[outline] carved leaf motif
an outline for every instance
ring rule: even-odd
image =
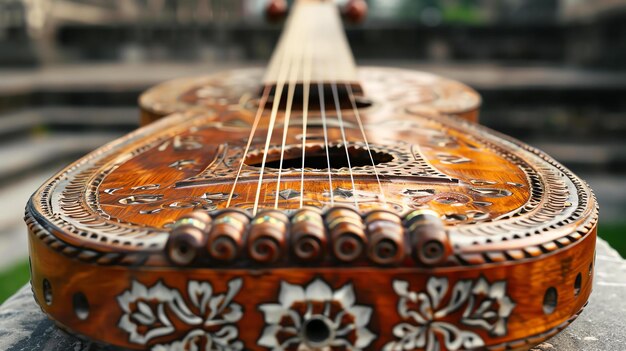
[[[138,320],[141,324],[146,325],[151,325],[155,323],[155,317],[153,312],[151,308],[144,302],[140,301],[137,305],[138,312],[132,313],[132,318]]]
[[[172,290],[166,287],[160,282],[149,288],[135,281],[132,282],[131,289],[126,291],[118,297],[118,304],[124,313],[117,325],[129,334],[129,340],[134,343],[140,344],[144,344],[153,338],[169,334],[174,331],[172,324],[164,312],[164,306],[172,301],[178,294],[177,290]],[[156,319],[152,311],[153,308],[157,310]],[[148,304],[154,305],[152,308]]]
[[[212,287],[208,282],[189,281],[188,286],[188,290],[190,299],[194,306],[199,309],[202,314],[205,314],[207,302],[212,294]]]
[[[196,161],[194,160],[182,159],[184,160],[180,160],[176,161],[169,165],[170,168],[174,168],[178,170],[181,170],[188,167],[196,165]]]
[[[126,205],[147,204],[159,201],[163,199],[163,195],[137,194],[122,198],[122,199],[118,200],[119,203]]]
[[[512,195],[512,192],[508,190],[504,189],[492,188],[470,188],[471,191],[476,193],[484,197],[498,198],[502,197],[506,197]]]
[[[360,351],[370,346],[376,336],[367,327],[371,319],[372,307],[356,305],[356,297],[353,285],[349,283],[334,291],[323,279],[317,279],[306,286],[296,285],[283,281],[278,294],[278,303],[266,303],[259,306],[259,310],[264,314],[265,326],[257,344],[275,351],[282,351],[286,349],[295,349],[303,351],[312,350],[346,350]],[[324,322],[329,330],[328,336],[319,347],[312,348],[305,340],[303,328],[312,319]],[[298,306],[308,306],[304,311]]]
[[[158,184],[144,184],[146,185],[135,186],[130,189],[132,190],[155,190],[160,188],[160,185]]]
[[[433,351],[444,349],[449,350],[472,349],[484,346],[484,340],[474,331],[460,329],[459,325],[465,325],[471,327],[476,327],[489,331],[492,335],[501,336],[505,335],[507,320],[515,305],[506,294],[506,281],[498,281],[490,285],[483,277],[475,281],[469,280],[461,280],[456,282],[450,292],[448,279],[444,277],[431,277],[427,282],[425,292],[417,292],[411,291],[408,281],[396,280],[391,284],[399,298],[398,305],[398,314],[404,321],[395,325],[392,331],[397,340],[385,344],[383,351],[404,351],[422,349]],[[464,311],[457,324],[453,324],[448,320],[455,312],[460,310]],[[447,301],[445,305],[440,304]]]
[[[460,164],[467,163],[471,162],[471,160],[465,157],[450,154],[446,153],[438,153],[437,156],[441,163],[444,164]]]
[[[157,344],[151,350],[191,350],[196,349],[201,345],[211,345],[209,350],[226,351],[237,351],[243,349],[243,343],[237,340],[238,330],[233,324],[240,320],[243,314],[241,306],[232,301],[241,288],[242,284],[242,279],[233,279],[228,284],[228,292],[213,296],[213,287],[209,282],[193,281],[188,281],[186,295],[190,305],[178,290],[169,288],[161,281],[149,288],[134,280],[131,288],[118,296],[118,303],[124,314],[118,323],[118,327],[129,334],[129,341],[141,345],[145,345],[154,338],[169,335],[175,333],[175,325],[185,324],[186,328],[191,327],[195,328],[181,340],[176,340],[169,344]],[[168,316],[176,317],[180,323],[173,324]]]

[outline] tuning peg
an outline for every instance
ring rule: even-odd
[[[286,258],[286,244],[289,219],[283,212],[276,210],[266,210],[258,214],[251,223],[248,240],[249,245],[248,252],[249,256],[257,262],[264,264],[270,264]]]
[[[423,265],[428,266],[443,265],[452,253],[452,247],[445,227],[437,213],[431,210],[417,210],[408,214],[405,218],[405,220],[414,251],[414,258]]]
[[[266,16],[268,20],[272,22],[276,22],[282,20],[286,16],[288,9],[288,5],[286,0],[270,0],[266,7]]]
[[[320,212],[314,209],[305,208],[300,210],[294,214],[291,220],[291,244],[295,257],[302,262],[311,262],[323,260],[325,255],[327,245],[327,241],[323,219]]]
[[[364,251],[367,244],[367,240],[362,219],[359,214],[352,209],[341,207],[336,207],[327,211],[325,219],[332,242],[332,250],[336,258],[342,262],[353,262],[360,259]]]
[[[382,210],[374,210],[367,215],[365,222],[368,238],[368,256],[374,262],[380,265],[388,265],[399,264],[405,259],[404,229],[400,218],[396,214]]]
[[[207,213],[196,211],[184,216],[175,222],[167,242],[166,249],[167,255],[172,262],[177,265],[184,266],[189,265],[201,255],[202,249],[206,242],[209,231],[211,227],[211,218]]]
[[[345,18],[354,23],[358,23],[362,22],[365,18],[367,14],[368,6],[365,0],[349,0],[345,6],[343,10],[343,14]]]

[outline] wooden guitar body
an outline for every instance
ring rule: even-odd
[[[336,35],[326,35],[327,41],[296,40],[339,27],[339,20],[311,30],[312,18],[330,18],[331,10],[324,1],[300,0],[286,36],[263,82],[258,70],[231,71],[220,75],[167,82],[147,92],[141,99],[144,127],[93,152],[60,171],[36,191],[26,207],[33,293],[38,304],[61,328],[91,340],[130,349],[227,351],[234,350],[525,350],[564,329],[583,309],[591,293],[598,212],[596,201],[588,186],[563,166],[537,149],[475,124],[481,97],[463,84],[423,73],[379,68],[352,69],[344,43],[333,41]],[[288,48],[313,41],[321,65],[312,65],[306,46],[292,56]],[[338,56],[337,73],[328,75],[328,64]]]
[[[584,307],[591,290],[597,212],[595,200],[587,185],[544,153],[467,121],[424,106],[421,94],[401,94],[395,99],[389,98],[398,82],[363,81],[368,95],[382,98],[357,111],[365,127],[384,196],[380,192],[353,109],[341,109],[352,165],[353,189],[335,113],[328,121],[331,154],[337,166],[332,169],[332,189],[325,169],[314,168],[324,150],[320,112],[310,110],[306,154],[313,162],[303,173],[296,167],[283,168],[281,184],[277,184],[276,147],[270,148],[261,190],[260,208],[272,208],[277,199],[279,212],[259,212],[255,218],[224,210],[255,113],[254,103],[226,95],[227,104],[214,103],[201,110],[176,113],[93,152],[56,175],[35,194],[27,208],[34,293],[44,311],[66,329],[89,338],[136,349],[205,341],[225,333],[223,349],[276,347],[275,342],[303,343],[302,319],[309,312],[319,317],[320,329],[338,337],[340,326],[350,329],[341,339],[360,349],[497,349],[526,348],[561,330]],[[174,222],[197,209],[212,214],[214,227],[229,212],[232,226],[243,228],[225,248],[212,247],[211,230],[191,262],[179,266],[168,256],[168,236]],[[264,139],[253,141],[232,197],[231,209],[251,210],[254,202]],[[314,206],[306,219],[319,236],[312,251],[298,250],[295,234],[301,199],[305,208]],[[301,160],[302,112],[292,111],[285,160]],[[408,217],[423,210],[435,211],[444,227],[443,238],[428,228],[428,212],[423,212],[424,228]],[[432,237],[443,244],[441,256],[429,262],[421,237]],[[342,235],[356,240],[357,249],[338,245]],[[335,218],[357,229],[336,230]],[[253,228],[274,223],[276,227],[260,232]],[[271,144],[280,145],[281,133],[275,133]],[[410,77],[414,73],[394,71],[397,77]],[[258,134],[264,137],[268,127],[261,125]],[[279,116],[276,128],[280,129],[284,116]],[[386,70],[369,69],[373,75]],[[287,310],[300,316],[285,316]]]

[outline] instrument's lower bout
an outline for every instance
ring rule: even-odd
[[[478,266],[462,266],[430,268],[366,267],[353,268],[345,267],[236,268],[223,269],[159,267],[143,265],[106,264],[106,253],[97,263],[87,263],[85,257],[90,251],[79,251],[58,240],[34,218],[29,217],[32,286],[36,300],[45,312],[61,326],[73,333],[104,343],[133,349],[184,350],[211,345],[217,350],[288,350],[319,349],[390,350],[460,350],[469,349],[508,350],[527,349],[560,331],[578,315],[588,300],[592,287],[596,233],[595,223],[577,241],[533,258],[500,261]],[[108,259],[113,262],[116,254],[111,253]]]

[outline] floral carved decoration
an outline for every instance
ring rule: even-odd
[[[213,290],[213,286],[208,282],[190,280],[187,285],[187,290],[182,292],[174,288],[170,288],[160,281],[149,288],[137,281],[133,281],[130,289],[118,296],[117,301],[123,312],[117,326],[129,334],[129,341],[136,344],[147,345],[152,339],[165,337],[174,333],[180,334],[181,330],[177,330],[175,326],[185,325],[185,336],[179,340],[173,340],[168,344],[156,344],[151,347],[151,351],[176,351],[180,350],[213,351],[234,351],[243,350],[243,344],[238,338],[239,332],[235,324],[240,320],[243,314],[241,305],[232,301],[241,288],[242,279],[238,278],[230,281],[226,292],[217,294]],[[173,318],[177,319],[175,324]]]
[[[290,349],[302,351],[311,350],[351,350],[356,351],[365,349],[372,343],[376,336],[367,328],[372,314],[372,307],[357,305],[353,284],[349,283],[334,291],[323,279],[316,279],[306,286],[295,285],[282,281],[277,303],[268,303],[260,305],[259,309],[264,315],[265,327],[257,344],[275,351]]]
[[[393,281],[393,288],[399,298],[397,309],[402,322],[394,326],[392,331],[397,340],[385,344],[383,351],[425,350],[429,351],[471,349],[479,348],[485,345],[484,341],[476,331],[483,330],[496,337],[506,335],[508,318],[516,304],[506,295],[506,281],[500,281],[490,284],[483,276],[476,280],[459,280],[451,289],[447,278],[430,277],[423,292],[411,291],[408,281],[398,280]],[[468,327],[463,329],[460,325]]]

